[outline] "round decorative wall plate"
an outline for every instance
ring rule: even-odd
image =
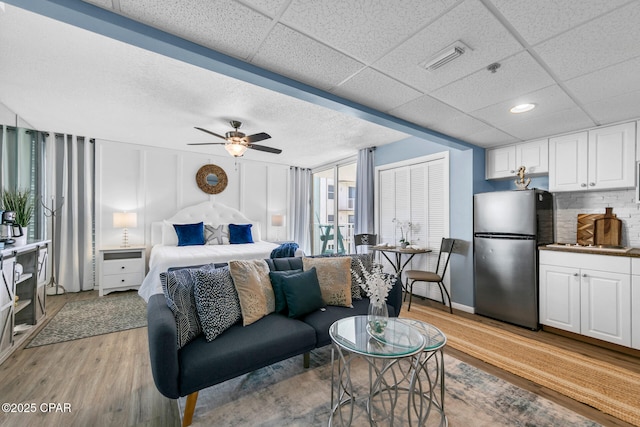
[[[228,183],[228,179],[224,170],[218,166],[213,164],[208,164],[201,167],[196,174],[196,181],[199,188],[207,194],[217,194],[222,192],[226,187]]]

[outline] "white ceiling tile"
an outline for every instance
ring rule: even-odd
[[[523,93],[528,93],[551,85],[555,82],[538,63],[525,51],[501,62],[501,66],[494,74],[484,69],[432,92],[430,95],[465,112],[475,111],[484,107],[515,98]]]
[[[381,54],[402,41],[445,10],[445,5],[438,0],[362,0],[358,1],[328,0],[317,1],[305,0],[293,0],[280,21],[322,41],[355,58],[368,64],[379,58]]]
[[[617,96],[601,100],[585,105],[586,110],[601,124],[606,124],[626,120],[640,118],[640,89]]]
[[[478,131],[470,135],[465,136],[463,140],[476,145],[487,148],[518,142],[520,142],[520,140],[498,129],[486,125],[486,128]]]
[[[499,127],[504,131],[523,140],[529,140],[544,137],[553,136],[551,135],[587,128],[596,125],[582,109],[576,107],[565,110],[537,116],[525,120],[521,120]]]
[[[485,7],[479,0],[467,0],[449,11],[443,16],[376,62],[373,66],[378,69],[426,92],[436,89],[485,67],[491,63],[502,59],[522,50],[522,47]],[[437,70],[429,71],[419,65],[458,40],[460,40],[470,47],[462,56]]]
[[[549,40],[535,47],[535,51],[539,54],[542,59],[562,81],[570,79],[635,57],[640,56],[640,1],[636,1],[628,5]]]
[[[585,104],[612,97],[624,94],[636,88],[640,88],[640,57],[614,65],[567,81],[565,85],[571,92],[581,103]]]
[[[123,14],[133,19],[210,48],[238,58],[246,58],[257,48],[271,24],[271,19],[243,5],[231,0],[217,0],[204,6],[200,0],[185,0],[177,2],[170,0],[120,0],[120,7]]]
[[[461,115],[465,114],[427,95],[424,95],[389,111],[390,114],[408,121],[414,123],[430,128],[437,124],[451,119],[452,116]]]
[[[361,69],[364,65],[318,42],[279,23],[271,32],[252,61],[254,64],[324,90],[330,89]]]
[[[366,68],[339,86],[331,90],[334,94],[350,99],[367,106],[383,111],[387,111],[412,100],[423,94],[383,74],[369,68]]]
[[[625,3],[630,0],[581,0],[577,2],[573,0],[564,1],[552,0],[490,0],[525,40],[532,45],[540,42],[616,8]]]
[[[289,1],[287,0],[240,0],[239,3],[241,3],[265,13],[272,17],[276,17],[283,5]]]
[[[553,85],[527,94],[520,95],[515,98],[468,113],[472,116],[498,127],[532,119],[539,116],[543,116],[558,111],[566,110],[577,106],[569,96],[557,85]],[[519,114],[514,114],[509,111],[513,106],[519,105],[525,103],[531,103],[536,104],[536,108],[528,112]]]

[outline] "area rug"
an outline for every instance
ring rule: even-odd
[[[49,322],[31,341],[25,348],[29,348],[90,337],[125,330],[147,326],[146,313],[146,306],[143,299],[134,292],[122,295],[105,296],[95,299],[67,302]]]
[[[301,355],[200,391],[193,419],[193,426],[326,426],[330,417],[331,379],[330,346],[311,351],[310,369],[304,369]],[[445,411],[450,426],[494,427],[499,426],[598,426],[600,425],[544,398],[520,388],[445,354]],[[364,408],[355,411],[353,426],[370,425]],[[352,376],[357,376],[359,381],[368,378],[367,364],[361,363],[352,368]],[[437,425],[441,419],[432,413],[426,426]],[[394,420],[394,426],[407,426],[407,422],[400,417]],[[184,412],[186,398],[179,398],[181,416]],[[341,425],[337,419],[332,425]]]
[[[537,341],[488,325],[438,310],[415,305],[410,312],[403,312],[402,317],[410,317],[429,322],[443,331],[448,339],[447,345],[488,363],[577,400],[634,425],[640,425],[640,374],[618,366],[551,345]]]

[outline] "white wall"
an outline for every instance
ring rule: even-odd
[[[286,233],[285,226],[277,230],[271,226],[271,215],[275,213],[287,214],[287,194],[288,166],[239,159],[236,163],[231,156],[216,156],[101,140],[96,140],[96,248],[120,246],[123,230],[112,228],[112,213],[118,211],[134,211],[138,213],[138,227],[129,230],[130,244],[144,244],[149,250],[151,243],[151,223],[169,218],[182,208],[208,200],[222,203],[240,210],[253,221],[259,221],[262,240],[275,240],[277,234],[281,239]],[[195,176],[201,166],[212,163],[220,166],[228,175],[228,185],[222,193],[211,195],[205,193],[196,185]]]

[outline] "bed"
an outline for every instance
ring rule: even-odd
[[[259,223],[250,220],[239,211],[223,204],[210,202],[203,202],[183,209],[167,220],[152,223],[151,234],[152,248],[149,261],[149,271],[137,293],[147,302],[151,295],[163,292],[160,280],[160,274],[170,268],[201,265],[211,263],[227,262],[231,260],[264,259],[269,258],[271,253],[279,244],[261,240]],[[238,244],[211,244],[188,246],[177,246],[179,240],[172,224],[193,224],[201,221],[206,225],[214,227],[231,224],[252,224],[251,232],[254,243]],[[302,256],[302,252],[298,250],[295,256]]]

